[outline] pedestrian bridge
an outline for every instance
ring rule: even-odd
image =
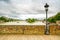
[[[18,34],[31,35],[45,35],[45,25],[0,25],[0,34]],[[50,33],[50,35],[60,35],[60,29],[57,28],[57,26],[53,25],[48,26],[50,27],[50,31],[49,29]]]

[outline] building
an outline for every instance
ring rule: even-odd
[[[55,22],[57,23],[56,24],[60,26],[60,20]]]

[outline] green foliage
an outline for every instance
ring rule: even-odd
[[[54,23],[59,20],[60,20],[60,12],[58,12],[55,16],[48,18],[48,21],[52,23]]]
[[[8,18],[4,16],[1,16],[0,19],[0,21],[7,22],[13,21],[17,21],[17,19]]]
[[[56,23],[56,20],[53,18],[49,18],[48,21],[52,23]]]
[[[56,20],[60,20],[60,12],[58,12],[56,16],[55,15]]]
[[[0,20],[5,21],[3,22],[7,22],[8,21],[6,17],[2,16],[1,18],[0,16]]]
[[[29,18],[25,20],[30,23],[34,23],[37,19],[32,18]]]

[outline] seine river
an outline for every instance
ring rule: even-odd
[[[37,21],[33,23],[29,23],[25,21],[14,21],[16,22],[12,22],[0,23],[0,25],[44,25],[46,24],[40,21]]]

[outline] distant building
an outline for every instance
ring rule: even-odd
[[[60,31],[60,21],[56,21],[57,26],[57,30],[58,28]]]
[[[59,25],[60,25],[60,21],[56,21],[56,24]]]

